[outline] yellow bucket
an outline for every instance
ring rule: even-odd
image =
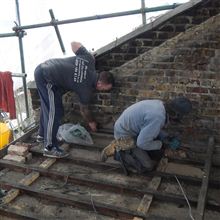
[[[7,124],[3,123],[0,123],[0,150],[3,148],[9,143],[10,139],[10,134],[11,132]]]

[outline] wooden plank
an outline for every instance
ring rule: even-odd
[[[2,219],[1,217],[3,216],[7,216],[8,218],[6,219],[13,219],[20,220],[18,219],[25,220],[40,220],[43,219],[38,216],[36,216],[34,215],[33,217],[33,213],[30,214],[26,212],[21,212],[23,211],[18,210],[7,205],[1,205],[0,207],[0,219]]]
[[[119,207],[113,204],[107,204],[99,201],[95,199],[94,199],[92,204],[91,202],[91,198],[86,195],[73,195],[75,196],[54,192],[55,191],[52,192],[44,190],[35,189],[34,187],[21,185],[21,184],[2,182],[0,182],[0,185],[3,186],[8,187],[12,187],[24,192],[28,193],[27,194],[42,198],[44,198],[50,201],[53,201],[68,205],[73,206],[78,208],[82,208],[88,210],[94,210],[94,206],[96,208],[97,212],[105,215],[109,215],[121,219],[129,219],[134,216],[141,217],[145,218],[146,216],[134,210],[129,209],[126,207]]]
[[[0,160],[0,166],[4,167],[8,167],[11,169],[15,169],[30,170],[38,172],[42,175],[41,176],[53,177],[53,179],[62,179],[62,180],[68,176],[68,182],[81,185],[91,185],[97,189],[99,189],[99,187],[104,188],[111,191],[111,190],[116,191],[120,193],[123,191],[123,193],[129,194],[142,195],[147,194],[151,195],[157,199],[159,200],[166,201],[174,202],[180,204],[185,204],[185,200],[183,196],[182,195],[178,195],[173,193],[159,192],[158,191],[146,188],[140,188],[139,185],[132,185],[128,183],[114,182],[107,180],[109,179],[104,179],[102,180],[91,175],[90,176],[86,175],[84,178],[82,175],[73,175],[68,172],[61,172],[53,170],[42,169],[38,167],[32,167],[28,165],[22,164],[9,163],[9,162],[2,160]],[[188,199],[191,204],[195,206],[197,203],[197,199],[192,197],[193,196],[188,196]],[[214,204],[210,202],[209,205],[220,210],[220,206]],[[1,187],[1,182],[0,185]]]
[[[80,185],[86,185],[86,186],[90,185],[97,188],[102,187],[100,188],[112,189],[113,191],[117,190],[117,192],[121,192],[122,189],[124,193],[135,195],[134,194],[142,195],[146,194],[150,191],[142,187],[143,182],[142,178],[134,183],[130,184],[130,181],[122,183],[121,181],[116,181],[112,182],[107,179],[101,179],[95,176],[91,175],[88,178],[87,174],[86,176],[79,174],[79,175],[69,172],[60,172],[55,170],[51,170],[43,169],[39,167],[32,166],[25,164],[10,163],[10,162],[4,160],[0,160],[0,166],[3,167],[7,167],[13,170],[13,169],[17,170],[17,169],[25,171],[25,170],[29,170],[31,172],[39,172],[41,177],[42,176],[51,177],[54,179],[64,180],[68,175],[68,182],[70,182],[74,184],[76,183]]]
[[[4,196],[1,200],[3,204],[5,204],[9,203],[13,200],[19,195],[20,191],[17,189],[12,189],[7,192],[7,195]]]
[[[82,166],[88,166],[92,168],[105,169],[109,169],[116,168],[114,169],[116,173],[122,172],[119,164],[108,162],[109,163],[104,163],[99,161],[86,158],[79,157],[71,155],[71,156],[64,158],[60,158],[59,161],[62,162],[68,162]],[[202,180],[201,178],[176,174],[176,175],[180,181],[181,180],[194,184],[201,184]],[[150,171],[152,172],[145,173],[144,176],[150,176],[148,177],[156,176],[160,176],[160,177],[173,180],[173,174],[168,173],[161,171]],[[210,186],[212,186],[216,188],[219,188],[220,182],[219,180],[215,178],[211,178],[210,181]],[[42,156],[42,151],[34,149],[30,149],[33,155],[40,156]],[[10,167],[10,164],[2,163],[1,159],[0,162],[1,165],[5,167]]]
[[[145,194],[142,199],[138,207],[137,211],[139,211],[139,212],[147,214],[147,212],[148,212],[153,199],[153,196],[151,195]],[[150,189],[157,190],[161,182],[161,177],[153,177],[152,182],[151,182],[149,187],[148,188]]]
[[[137,211],[145,215],[147,215],[148,212],[153,199],[153,195],[145,194],[142,199],[137,209]],[[149,190],[157,190],[161,182],[161,177],[155,176],[150,183],[148,187]],[[168,162],[168,159],[166,158],[162,158],[159,163],[157,169],[157,171],[161,171],[165,170]],[[141,218],[135,217],[134,216],[133,220],[141,220]]]
[[[29,186],[24,186],[12,183],[12,184],[1,182],[0,181],[0,185],[4,185],[8,187],[18,188],[20,190],[25,192],[30,195],[38,197],[42,199],[46,199],[48,202],[51,201],[59,202],[63,206],[65,204],[75,208],[83,209],[87,211],[94,211],[94,206],[97,211],[97,219],[99,214],[102,214],[106,216],[111,216],[116,218],[114,219],[131,219],[134,215],[138,215],[137,220],[142,219],[148,217],[151,219],[164,220],[174,220],[174,219],[162,216],[153,215],[145,216],[141,215],[134,210],[129,209],[126,207],[119,207],[112,204],[108,204],[97,201],[95,199],[91,203],[91,198],[85,195],[66,195],[61,193],[53,192],[49,192],[45,190],[39,190]],[[42,212],[36,214],[32,213],[24,212],[16,209],[12,209],[9,205],[1,205],[0,210],[1,214],[11,217],[15,217],[16,219],[20,219],[24,220],[26,219],[30,220],[35,219],[33,220],[44,219],[49,219],[45,216],[40,216]]]
[[[39,166],[41,168],[47,169],[51,166],[56,162],[56,159],[54,158],[47,158],[46,160],[42,162]]]
[[[35,180],[39,178],[40,174],[39,172],[33,171],[31,173],[26,176],[21,180],[18,182],[21,184],[27,186],[32,184]],[[8,191],[7,195],[6,195],[2,198],[2,202],[3,204],[7,204],[11,202],[13,200],[20,194],[20,190],[18,189],[10,189],[12,190]],[[40,167],[46,169],[47,169],[53,164],[56,162],[56,159],[52,158],[48,158],[40,164]]]
[[[204,175],[204,171],[200,168],[190,165],[183,164],[179,164],[171,162],[169,162],[165,171],[167,173],[173,174],[174,175],[178,174],[179,175],[190,177],[195,177],[201,179],[202,179],[203,175]]]
[[[204,219],[204,214],[207,197],[207,193],[208,189],[209,181],[210,172],[212,164],[212,159],[214,148],[214,137],[210,137],[209,140],[207,152],[206,162],[205,163],[204,172],[201,189],[200,192],[198,199],[197,210],[197,218],[195,219],[202,220]]]
[[[27,186],[32,184],[40,175],[40,173],[38,172],[32,172],[26,176],[20,181],[19,182],[19,183]]]

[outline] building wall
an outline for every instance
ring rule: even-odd
[[[208,136],[214,135],[217,142],[220,143],[220,15],[217,15],[198,25],[194,25],[176,36],[153,48],[145,52],[121,66],[114,68],[112,71],[115,77],[116,84],[111,93],[94,93],[92,106],[90,106],[96,120],[104,127],[113,128],[114,122],[123,110],[128,106],[138,101],[145,99],[160,99],[165,101],[180,95],[188,96],[193,104],[193,112],[186,118],[185,123],[177,127],[171,127],[169,131],[177,133],[191,140],[201,140],[207,141]],[[64,122],[83,122],[79,112],[78,97],[74,94],[70,92],[63,97],[65,112]],[[219,1],[211,0],[204,3],[207,8],[199,8],[201,13],[201,20],[208,12],[210,16],[217,13],[214,6],[219,5]],[[34,88],[31,93],[32,95],[33,109],[39,107],[39,99]],[[198,10],[198,6],[194,9],[191,9],[186,16],[193,16],[193,10]],[[115,62],[120,58],[114,56]],[[180,23],[185,23],[182,19]],[[196,13],[197,19],[200,19]]]
[[[216,140],[220,141],[220,50],[220,14],[204,23],[183,33],[148,52],[114,70],[116,78],[117,85],[113,93],[114,97],[112,101],[115,111],[120,110],[133,103],[145,99],[153,98],[166,100],[183,95],[189,98],[193,103],[193,112],[182,127],[181,132],[192,139],[207,139],[207,135],[214,135]]]
[[[129,61],[149,50],[160,45],[166,41],[187,30],[202,23],[211,17],[217,15],[220,11],[220,0],[205,0],[191,8],[178,14],[178,15],[172,17],[166,21],[162,22],[155,27],[153,22],[147,26],[151,29],[141,34],[139,34],[133,38],[129,38],[125,43],[119,44],[117,40],[114,42],[115,46],[111,49],[107,50],[105,54],[101,54],[96,56],[96,66],[98,70],[110,70],[116,67],[120,66]]]
[[[153,49],[117,68],[112,71],[114,73],[116,84],[111,93],[95,93],[93,104],[91,108],[96,118],[104,127],[114,123],[120,113],[128,106],[138,101],[145,99],[155,99],[168,100],[175,97],[183,95],[189,98],[193,104],[193,112],[186,118],[185,123],[179,126],[170,129],[181,134],[192,140],[207,140],[209,135],[214,135],[217,141],[220,142],[220,15],[211,18],[198,26],[190,29],[167,41],[160,46]],[[64,102],[66,107],[73,112],[78,109],[77,104],[73,104],[76,97],[70,93],[65,96]],[[70,118],[75,114],[69,114]]]

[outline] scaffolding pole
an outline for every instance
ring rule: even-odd
[[[18,35],[15,33],[3,33],[5,34],[0,34],[0,38],[9,37],[13,37]]]
[[[22,73],[25,74],[25,68],[24,55],[22,38],[26,33],[23,31],[26,29],[30,29],[39,28],[43,27],[54,26],[62,51],[65,53],[65,49],[62,41],[60,33],[58,29],[58,25],[88,21],[102,19],[117,17],[132,15],[138,14],[142,14],[143,20],[143,24],[147,23],[146,22],[146,16],[144,20],[144,17],[145,13],[167,10],[173,9],[183,4],[181,4],[173,3],[175,4],[148,8],[144,8],[144,0],[142,0],[142,8],[138,10],[133,10],[121,12],[99,15],[84,17],[80,18],[70,19],[59,21],[55,19],[52,9],[49,11],[52,19],[51,22],[28,25],[21,26],[19,7],[19,2],[20,1],[16,0],[16,8],[17,18],[18,24],[12,29],[16,32],[14,33],[10,33],[0,34],[0,38],[17,36],[19,38],[19,42],[20,56]],[[29,112],[28,103],[27,90],[26,77],[22,77],[24,90],[25,100],[27,118],[29,118]]]
[[[176,4],[170,5],[160,6],[156,7],[133,10],[129,11],[112,13],[108,14],[98,15],[86,17],[71,19],[63,20],[61,21],[55,20],[51,22],[35,24],[32,25],[16,26],[12,29],[15,31],[21,30],[38,28],[52,26],[57,25],[61,25],[65,24],[81,22],[94,20],[110,18],[117,17],[132,15],[146,13],[173,9],[183,4],[178,4],[174,3]]]
[[[12,77],[26,77],[28,75],[25,73],[21,73],[23,74],[19,73],[12,73],[12,75],[11,73]]]
[[[55,31],[57,35],[58,40],[62,51],[64,55],[65,53],[65,49],[60,33],[58,27],[59,26],[55,24],[53,25],[55,30]],[[52,9],[49,10],[49,11],[52,21],[51,20],[52,23],[56,22],[56,20]]]
[[[145,25],[146,23],[146,13],[144,12],[145,6],[145,0],[141,0],[141,4],[142,14],[142,24]]]
[[[22,30],[16,30],[19,42],[20,59],[21,63],[21,69],[22,73],[25,73],[25,62],[24,58],[23,43],[22,39],[24,35],[24,31]],[[27,91],[26,77],[22,77],[23,84],[24,90],[25,101],[26,113],[26,117],[29,118],[28,98]],[[18,25],[20,26],[21,24],[20,19],[19,4],[18,0],[16,0],[16,7],[17,17]]]

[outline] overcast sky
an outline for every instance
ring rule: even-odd
[[[142,24],[142,19],[141,15],[131,15],[121,17],[96,20],[84,22],[60,25],[59,28],[66,51],[65,56],[61,51],[55,31],[53,27],[46,27],[26,30],[27,35],[23,39],[25,63],[25,68],[28,75],[28,81],[33,79],[33,71],[38,64],[50,58],[57,57],[64,57],[73,55],[70,49],[70,42],[74,40],[79,41],[90,50],[96,50],[122,36],[130,32]],[[51,18],[48,10],[52,8],[56,19],[61,20],[71,19],[104,14],[118,12],[140,9],[141,5],[141,0],[19,0],[21,25],[28,25],[49,22]],[[0,71],[8,70],[17,73],[21,72],[19,48],[17,36],[8,38],[0,38],[0,67]],[[0,33],[13,33],[12,28],[15,26],[14,21],[16,21],[16,7],[15,0],[0,0]],[[177,3],[184,3],[188,0],[145,0],[145,7],[152,7]],[[166,11],[161,11],[156,13],[146,13],[147,21],[164,13]],[[14,79],[15,83],[15,87],[22,85],[20,79]]]

